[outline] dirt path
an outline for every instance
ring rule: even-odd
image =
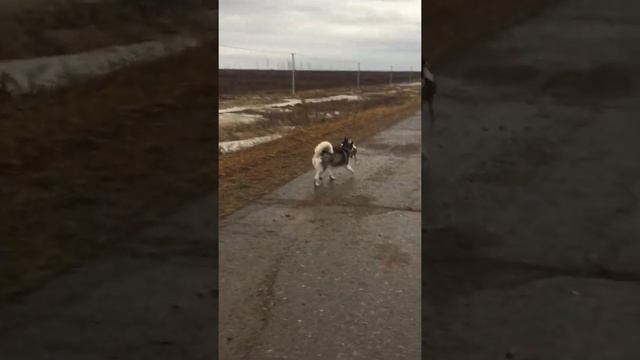
[[[425,351],[433,359],[635,359],[639,357],[640,309],[640,215],[638,207],[640,170],[637,159],[640,152],[638,113],[638,84],[640,69],[634,56],[640,49],[640,22],[638,2],[626,0],[599,1],[571,0],[563,3],[440,70],[440,94],[436,104],[440,121],[433,139],[430,164],[423,163],[425,226],[423,237],[424,294],[423,298]]]
[[[345,170],[336,170],[337,180],[316,189],[313,185],[313,172],[307,172],[281,188],[222,220],[219,231],[220,253],[220,359],[345,359],[350,358],[377,359],[420,359],[419,327],[420,215],[420,117],[418,113],[358,145],[358,162],[353,176]]]

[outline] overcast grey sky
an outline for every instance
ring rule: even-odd
[[[286,67],[290,52],[296,52],[296,68],[355,69],[355,61],[360,61],[363,70],[388,70],[390,65],[396,70],[420,70],[421,52],[421,0],[326,0],[322,1],[306,0],[289,1],[283,0],[219,0],[219,21],[220,67],[266,68],[268,62],[270,68]],[[222,47],[223,45],[252,49],[276,51],[276,53],[262,53]]]

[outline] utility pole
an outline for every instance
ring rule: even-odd
[[[291,59],[292,79],[292,94],[295,95],[295,54],[293,53],[291,53],[292,61]]]
[[[359,91],[360,87],[360,62],[357,63],[358,68],[357,73],[357,88]]]

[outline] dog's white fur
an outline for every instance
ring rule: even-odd
[[[312,158],[312,164],[316,171],[314,178],[314,182],[315,186],[320,186],[321,182],[322,176],[325,170],[322,165],[322,154],[325,150],[331,154],[335,153],[334,152],[333,147],[331,143],[327,141],[323,141],[316,146],[314,150],[314,154]],[[329,173],[330,180],[335,180],[336,178],[332,172],[330,164],[326,169]],[[355,173],[353,169],[349,163],[347,163],[346,167],[351,173]],[[355,144],[354,147],[355,150]]]
[[[316,146],[314,150],[314,158],[320,158],[321,154],[326,150],[330,153],[333,154],[333,147],[331,143],[327,141],[323,141]]]

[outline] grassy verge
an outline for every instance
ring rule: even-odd
[[[414,96],[364,110],[354,115],[343,117],[331,122],[312,125],[291,133],[289,136],[239,152],[219,156],[219,215],[224,217],[253,200],[276,189],[296,176],[310,169],[310,147],[324,140],[336,140],[347,134],[360,142],[412,114],[420,109],[420,98]]]

